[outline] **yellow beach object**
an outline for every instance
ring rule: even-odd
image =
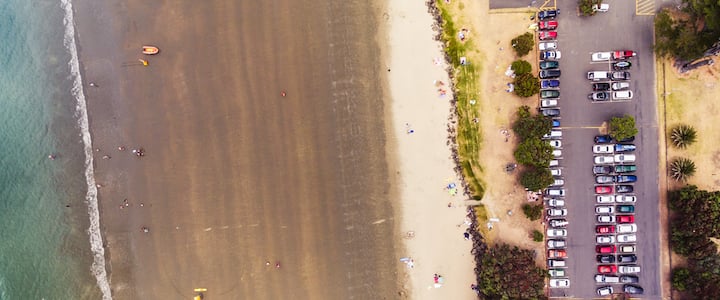
[[[141,59],[137,59],[144,65],[142,66],[147,66],[149,65],[148,61]]]

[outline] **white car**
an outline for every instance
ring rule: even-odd
[[[551,160],[549,163],[549,167],[554,167],[559,166],[559,161],[557,160]]]
[[[623,243],[636,242],[637,240],[637,236],[634,234],[620,234],[618,235],[617,236],[617,242],[619,243]]]
[[[612,206],[597,206],[595,209],[596,213],[601,214],[610,214],[614,213],[614,207]]]
[[[627,274],[632,273],[639,273],[640,271],[640,267],[636,265],[628,265],[624,266],[619,266],[618,269],[619,273]]]
[[[620,224],[616,225],[616,232],[619,233],[633,233],[637,232],[637,225],[635,224]]]
[[[614,152],[614,150],[613,145],[594,145],[593,148],[593,153],[598,154],[610,154]]]
[[[622,203],[632,203],[636,202],[636,196],[622,195],[616,195],[615,198],[615,202]]]
[[[564,209],[552,208],[554,209],[548,209],[547,214],[550,216],[556,217],[559,216],[566,216],[567,214],[567,209],[562,208]]]
[[[565,206],[565,201],[560,199],[552,199],[548,200],[548,205],[552,207],[561,207]]]
[[[596,283],[604,283],[608,282],[613,283],[619,283],[620,281],[618,276],[609,275],[597,274],[596,273],[595,278]]]
[[[544,135],[543,138],[544,139],[558,139],[562,138],[562,131],[558,130],[551,130],[550,133]]]
[[[557,168],[553,168],[551,169],[550,169],[552,177],[553,176],[562,176],[562,172],[561,169]]]
[[[607,296],[613,294],[613,288],[610,286],[604,286],[606,287],[601,287],[596,290],[598,291],[596,291],[599,296]]]
[[[635,245],[623,245],[619,247],[618,248],[618,252],[621,253],[633,253],[637,250],[636,249]]]
[[[554,150],[553,149],[552,153],[555,158],[561,158],[562,156],[562,151],[558,149]]]
[[[564,277],[565,275],[565,270],[561,269],[551,269],[547,271],[549,272],[550,277]]]
[[[613,156],[596,156],[594,159],[595,164],[610,164],[614,163],[614,159]]]
[[[613,244],[615,241],[615,237],[613,236],[597,236],[596,239],[597,244]]]
[[[564,189],[556,188],[551,188],[546,190],[546,195],[551,196],[555,196],[564,197],[566,193]]]
[[[611,86],[612,90],[616,91],[618,90],[622,90],[626,89],[630,87],[630,83],[628,82],[613,82]]]
[[[556,42],[541,42],[540,44],[539,42],[538,48],[540,51],[549,50],[553,50],[557,49],[558,46]]]
[[[550,227],[557,228],[563,228],[565,227],[570,223],[564,219],[552,219],[554,220],[550,220],[549,223]]]
[[[567,235],[567,230],[565,229],[548,229],[546,233],[547,236],[550,237],[566,237]]]
[[[615,216],[609,215],[598,215],[597,218],[597,222],[600,223],[615,223]]]
[[[564,248],[566,247],[566,243],[565,240],[548,240],[547,244],[548,248],[553,248],[557,249],[560,248]]]
[[[611,59],[612,55],[612,53],[610,52],[595,52],[597,53],[592,53],[591,58],[592,61],[608,61]]]
[[[564,180],[562,179],[554,179],[554,182],[550,185],[553,186],[563,186],[564,184]]]
[[[570,284],[570,283],[569,279],[563,278],[561,279],[551,279],[549,280],[549,284],[551,288],[568,288]]]
[[[616,154],[614,157],[615,162],[618,163],[624,163],[633,162],[637,159],[636,158],[634,154]]]
[[[555,107],[558,105],[558,101],[555,99],[547,99],[541,101],[541,107],[544,108]]]
[[[561,148],[562,146],[562,142],[559,140],[549,140],[548,143],[554,148]]]
[[[615,201],[613,196],[611,195],[597,195],[596,198],[597,203],[612,203]]]
[[[624,100],[628,100],[633,98],[633,92],[631,91],[617,91],[613,92],[613,99]]]

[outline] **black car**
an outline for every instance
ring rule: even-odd
[[[616,192],[619,193],[632,193],[634,189],[632,185],[617,185],[616,188]]]
[[[623,283],[638,283],[639,281],[639,280],[638,276],[630,275],[623,275],[621,276],[620,277],[620,282]]]
[[[631,136],[631,137],[620,140],[617,142],[624,143],[629,143],[634,141],[635,140],[635,136]]]
[[[544,79],[555,78],[559,78],[561,75],[561,71],[559,70],[543,70],[539,72],[539,78]]]
[[[620,71],[618,72],[612,72],[611,75],[611,80],[630,80],[630,73],[626,71]]]
[[[599,135],[594,138],[595,143],[611,143],[613,140],[611,136],[609,135]]]
[[[609,91],[611,88],[611,84],[609,83],[595,83],[592,85],[593,91]]]
[[[616,262],[615,261],[615,256],[613,255],[597,255],[596,258],[597,262],[600,263],[608,264]]]
[[[632,65],[631,62],[627,61],[621,61],[619,62],[613,63],[612,67],[614,71],[615,70],[619,71],[620,70],[625,70],[629,69]]]
[[[555,19],[558,15],[560,11],[558,10],[549,10],[545,11],[542,11],[537,14],[539,20],[551,20]]]
[[[643,294],[644,291],[642,287],[634,285],[626,284],[623,289],[625,293],[630,294]]]
[[[593,169],[593,173],[596,175],[608,174],[612,173],[613,170],[611,166],[594,166]]]
[[[637,261],[637,256],[633,254],[627,254],[623,255],[619,255],[618,258],[618,263],[633,263]]]
[[[540,111],[543,116],[555,117],[560,115],[560,110],[558,109],[544,109]]]

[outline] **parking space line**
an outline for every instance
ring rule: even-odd
[[[600,126],[577,126],[575,127],[562,127],[563,131],[565,129],[600,129],[604,127]]]
[[[556,0],[544,0],[546,1],[540,6],[539,10],[555,10],[557,7]],[[552,7],[547,5],[552,1],[553,3]]]
[[[636,0],[636,15],[655,15],[655,0]]]

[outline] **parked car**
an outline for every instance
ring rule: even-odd
[[[557,42],[553,41],[549,41],[551,42],[543,42],[539,43],[538,48],[541,51],[550,50],[554,50],[558,48]]]
[[[542,80],[541,83],[541,87],[542,89],[553,88],[558,88],[560,85],[560,81],[556,79],[551,79],[547,80]]]
[[[595,143],[611,143],[613,140],[611,136],[607,135],[599,135],[594,138]]]
[[[628,265],[624,266],[620,266],[618,271],[621,273],[626,274],[640,273],[640,267],[636,265]]]
[[[610,275],[597,274],[596,276],[595,274],[595,279],[596,283],[616,283],[620,282],[620,278],[618,276]],[[610,256],[614,258],[614,256],[610,255],[608,256]]]
[[[615,179],[615,176],[601,175],[600,176],[596,176],[596,180],[595,178],[596,183],[600,184],[604,184],[613,183]]]
[[[554,148],[561,148],[562,146],[562,142],[559,140],[547,140],[548,144]]]
[[[567,209],[561,208],[563,209],[557,208],[547,209],[547,215],[556,217],[557,216],[566,216],[567,214]]]
[[[542,99],[553,98],[557,98],[561,95],[560,94],[559,90],[543,90],[541,91],[540,92],[540,96]]]
[[[597,164],[610,164],[614,163],[614,157],[612,156],[595,156],[594,159],[594,163]]]
[[[596,206],[595,208],[595,212],[598,214],[613,214],[614,212],[614,207],[612,206]]]
[[[636,249],[635,245],[621,245],[619,248],[619,252],[622,253],[633,253],[637,250]]]
[[[569,223],[566,219],[553,219],[549,221],[550,227],[557,228],[562,228],[566,227]]]
[[[636,182],[637,180],[637,176],[633,175],[620,175],[615,177],[615,182],[620,183],[629,183]]]
[[[615,226],[609,225],[597,225],[596,228],[596,233],[606,234],[607,233],[614,233],[615,231]]]
[[[549,199],[548,201],[548,205],[552,207],[561,207],[565,206],[565,201],[561,199]]]
[[[631,152],[636,150],[636,146],[633,144],[615,144],[614,146],[614,150],[617,152]]]
[[[556,149],[552,151],[553,156],[556,158],[561,158],[562,156],[562,151],[558,149]]]
[[[549,167],[555,167],[559,166],[559,161],[555,159],[551,160],[549,163]]]
[[[556,21],[542,21],[538,23],[538,28],[541,30],[553,30],[557,28],[558,24],[558,22]]]
[[[615,256],[613,255],[597,255],[596,257],[596,261],[599,263],[606,264],[610,264],[615,262]],[[597,276],[605,276],[603,275],[596,275],[596,282],[597,280]],[[603,282],[605,281],[600,281]]]
[[[609,286],[603,286],[605,287],[601,287],[596,290],[597,295],[602,296],[608,296],[614,293],[613,287]]]
[[[606,101],[610,99],[610,93],[608,92],[603,91],[601,92],[595,92],[588,94],[588,99],[595,101]]]
[[[627,59],[636,56],[637,53],[633,51],[629,50],[615,50],[617,51],[613,51],[613,59],[619,60],[622,59]]]
[[[538,36],[540,40],[556,40],[557,38],[557,32],[555,31],[543,31],[539,32]]]
[[[612,166],[593,166],[593,174],[597,175],[608,174],[612,173],[613,171],[613,170]]]
[[[598,154],[610,154],[614,152],[614,148],[610,145],[605,144],[602,144],[598,145],[594,145],[593,148],[593,153]]]
[[[623,163],[634,162],[636,158],[634,154],[616,154],[614,157],[614,161],[617,163]]]
[[[619,193],[632,193],[634,190],[633,186],[629,185],[617,185],[615,188],[616,192]]]
[[[542,70],[555,69],[559,68],[559,62],[557,61],[541,61],[539,65],[539,68]]]
[[[633,92],[631,91],[615,91],[617,92],[613,92],[613,99],[620,100],[628,100],[633,98]]]
[[[547,244],[548,248],[555,248],[553,249],[565,248],[566,246],[566,241],[564,240],[556,240],[550,239],[552,240],[548,240]]]
[[[613,191],[613,187],[611,186],[596,186],[595,189],[595,193],[598,194],[611,194]]]
[[[614,223],[615,221],[615,216],[611,215],[598,215],[597,218],[597,222],[600,223]]]
[[[619,213],[634,213],[635,209],[635,206],[633,205],[617,205],[616,207],[616,211]]]
[[[614,201],[614,196],[610,195],[597,195],[596,198],[597,203],[613,203]]]
[[[628,173],[635,172],[637,169],[638,168],[634,165],[617,165],[615,166],[614,167],[614,172],[617,173]]]
[[[637,200],[636,196],[626,195],[616,195],[615,198],[615,202],[622,203],[635,203]]]
[[[610,235],[611,236],[607,236],[599,235],[601,236],[596,236],[596,243],[599,244],[613,244],[615,241],[615,237]],[[608,263],[610,263],[609,261]]]
[[[546,79],[559,78],[561,75],[561,71],[559,70],[541,70],[539,73],[539,78],[542,79]]]
[[[560,114],[560,110],[558,109],[542,109],[540,113],[544,116],[552,117],[561,115]]]
[[[548,50],[540,52],[540,59],[543,60],[557,60],[561,58],[561,52],[558,50]]]
[[[644,292],[643,288],[639,286],[626,284],[625,286],[624,284],[623,291],[627,294],[632,294],[630,295],[637,294],[643,294]]]
[[[615,253],[616,251],[616,246],[614,245],[608,245],[604,246],[596,246],[596,252],[599,253],[603,254],[606,253]]]
[[[633,233],[637,232],[637,225],[635,224],[626,224],[630,222],[618,222],[619,223],[626,223],[624,224],[620,224],[616,225],[616,232],[619,233]],[[623,216],[619,215],[617,217],[616,215],[616,220]],[[625,221],[629,220],[625,219]]]
[[[561,176],[562,174],[562,170],[558,168],[551,168],[550,171],[551,171],[551,175],[554,176]]]
[[[623,139],[618,141],[620,143],[630,143],[634,141],[635,140],[635,136],[631,136],[631,137]]]
[[[599,274],[616,273],[618,269],[616,265],[598,265],[597,269]]]
[[[566,275],[565,270],[561,269],[549,269],[548,272],[551,278],[552,277],[565,277]]]
[[[617,259],[618,261],[618,263],[635,263],[637,260],[637,256],[634,254],[625,254],[623,255],[618,255]]]
[[[610,75],[611,80],[615,81],[624,80],[629,80],[631,79],[630,72],[626,71],[615,71],[617,72],[612,72]]]
[[[563,229],[559,229],[551,228],[552,229],[547,229],[546,235],[549,237],[566,237],[567,235],[567,230]]]
[[[552,130],[548,133],[546,134],[541,138],[546,139],[558,139],[562,138],[562,131],[560,130]]]
[[[610,52],[597,52],[591,54],[591,60],[594,61],[607,61],[611,59],[612,55],[612,53]]]
[[[567,258],[567,254],[566,250],[562,249],[555,249],[553,250],[548,250],[548,258]]]
[[[562,268],[566,267],[566,264],[565,260],[559,259],[548,259],[548,267],[551,267]]]
[[[619,277],[621,283],[638,283],[639,281],[639,277],[634,275],[623,275]]]
[[[625,70],[629,69],[632,65],[631,62],[627,61],[619,61],[621,62],[616,62],[612,64],[613,71],[614,70]]]
[[[615,91],[624,90],[629,88],[630,87],[630,83],[628,82],[613,82],[611,86],[612,90]]]
[[[558,104],[558,100],[556,99],[543,99],[541,102],[541,107],[544,108],[556,107]]]
[[[610,74],[606,71],[591,71],[587,73],[587,79],[589,80],[596,81],[605,80],[609,80],[610,78]]]
[[[552,126],[553,128],[560,127],[561,125],[561,124],[560,120],[554,119],[552,121]]]
[[[553,20],[558,16],[559,12],[559,10],[545,10],[547,11],[542,11],[538,12],[538,16],[537,14],[539,20]]]
[[[549,280],[549,286],[552,288],[568,288],[570,284],[570,280],[566,278],[562,278],[558,279],[559,278],[554,278]]]
[[[617,215],[616,218],[617,223],[622,223],[626,225],[631,225],[634,227],[631,227],[627,230],[636,230],[635,225],[636,224],[627,224],[630,223],[634,223],[635,220],[633,215]],[[627,232],[636,232],[634,231],[624,231]],[[617,225],[620,226],[622,225]],[[622,231],[617,231],[620,232]]]
[[[611,84],[609,83],[593,83],[592,86],[593,91],[609,91],[611,88]]]
[[[636,242],[637,240],[637,236],[634,234],[620,234],[618,235],[617,236],[617,242],[620,243],[629,243]]]

